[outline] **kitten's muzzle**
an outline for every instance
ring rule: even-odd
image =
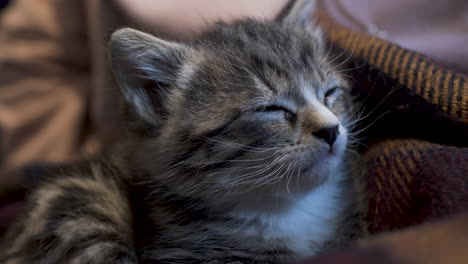
[[[329,144],[330,148],[336,140],[339,134],[340,134],[339,129],[339,125],[334,125],[336,126],[326,127],[321,129],[317,131],[313,132],[313,135],[320,139],[324,140],[325,142]]]

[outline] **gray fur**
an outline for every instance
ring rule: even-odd
[[[353,111],[348,83],[333,65],[319,31],[290,16],[300,9],[292,5],[274,21],[241,20],[230,24],[219,23],[211,30],[190,43],[174,43],[131,29],[122,29],[113,34],[110,47],[114,73],[123,93],[129,127],[135,136],[102,158],[59,173],[58,177],[42,185],[33,195],[26,216],[8,234],[0,254],[0,262],[9,264],[42,263],[283,263],[318,254],[339,246],[358,235],[361,229],[356,191],[344,149],[336,149],[317,136],[322,128],[339,125],[343,134]],[[286,213],[305,197],[325,191],[324,205],[316,201],[317,208],[306,208],[314,233],[301,244],[294,243],[302,234],[291,235],[278,231],[276,227],[290,230],[276,218],[295,223]],[[294,1],[296,5],[303,6],[305,1]],[[345,142],[345,136],[341,135],[340,142]]]

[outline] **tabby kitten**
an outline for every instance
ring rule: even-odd
[[[39,263],[284,263],[320,253],[340,245],[355,235],[353,216],[357,213],[355,188],[346,164],[347,129],[346,124],[351,108],[348,84],[334,67],[319,31],[308,23],[312,1],[291,1],[275,21],[242,20],[229,24],[219,24],[193,42],[184,44],[166,41],[132,29],[122,29],[113,34],[110,47],[113,70],[126,102],[126,113],[134,137],[108,155],[73,168],[63,170],[33,193],[25,216],[9,233],[0,254],[0,262],[8,264]]]

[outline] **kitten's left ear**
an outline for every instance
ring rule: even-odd
[[[311,19],[311,15],[316,9],[316,0],[290,0],[276,18],[276,21],[283,23],[301,26],[306,28],[312,25],[313,23]]]

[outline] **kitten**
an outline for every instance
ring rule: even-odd
[[[122,29],[113,34],[110,44],[113,72],[125,98],[127,119],[134,136],[129,142],[115,149],[113,153],[71,168],[62,170],[33,193],[25,216],[7,235],[0,257],[2,263],[283,263],[318,254],[340,245],[358,234],[359,226],[356,189],[346,162],[347,131],[346,122],[350,117],[352,104],[347,82],[333,66],[320,33],[308,20],[313,1],[291,1],[275,21],[242,20],[229,24],[221,23],[192,42],[184,44],[166,41],[132,29]]]

